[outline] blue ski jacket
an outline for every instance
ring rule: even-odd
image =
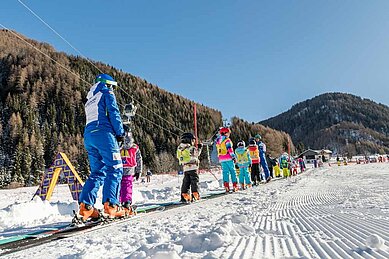
[[[101,131],[110,132],[115,136],[123,136],[125,132],[124,131],[119,109],[116,100],[113,90],[107,87],[105,83],[99,82],[92,86],[87,96],[87,101],[85,105],[86,121],[85,133],[97,131]]]

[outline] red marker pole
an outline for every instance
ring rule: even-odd
[[[288,160],[291,161],[290,152],[290,139],[288,136],[288,156],[289,156]]]
[[[194,103],[194,130],[195,136],[196,140],[195,138],[195,144],[197,148],[198,145],[197,130],[197,110],[196,103]]]

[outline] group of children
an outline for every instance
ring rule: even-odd
[[[248,148],[243,140],[239,141],[234,153],[233,143],[230,138],[231,130],[226,127],[221,127],[218,136],[216,139],[216,146],[218,157],[222,170],[223,185],[226,192],[235,192],[239,190],[238,181],[241,189],[249,188],[253,185],[258,185],[262,180],[269,182],[271,178],[269,169],[265,158],[266,146],[261,140],[261,137],[258,133],[254,138],[250,138]],[[184,177],[181,190],[181,202],[188,202],[200,199],[198,188],[199,176],[198,178],[199,158],[201,153],[202,145],[195,147],[195,138],[193,134],[189,133],[184,133],[181,138],[181,142],[177,149],[177,157],[181,166],[183,167]],[[192,195],[188,194],[191,188]],[[263,169],[263,175],[261,172],[261,166]]]

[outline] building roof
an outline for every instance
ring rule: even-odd
[[[328,154],[332,154],[332,151],[330,150],[325,149],[319,150],[308,149],[304,151],[297,157],[307,156],[318,155],[319,155],[323,153]]]

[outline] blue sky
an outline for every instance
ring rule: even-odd
[[[389,99],[389,1],[259,1],[206,0],[186,1],[179,0],[115,1],[39,1],[25,0],[24,2],[68,41],[90,59],[107,63],[126,72],[139,76],[165,89],[219,110],[227,119],[235,115],[249,121],[259,121],[269,118],[289,109],[294,104],[326,92],[343,92],[355,94],[388,105]],[[78,54],[35,17],[16,0],[2,0],[0,23],[31,38],[51,44],[58,50],[73,54]]]

